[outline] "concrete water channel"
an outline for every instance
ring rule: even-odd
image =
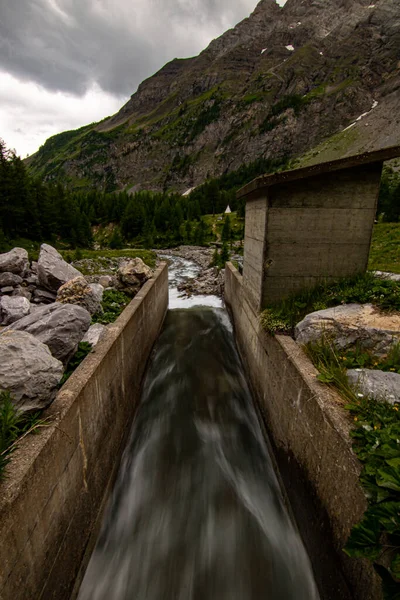
[[[220,299],[215,296],[180,298],[175,286],[186,277],[196,275],[197,267],[188,260],[173,258],[170,268],[170,308],[152,354],[144,381],[141,400],[98,540],[80,590],[79,600],[218,600],[316,600],[318,596],[310,563],[300,537],[289,516],[235,344],[232,326]]]
[[[259,178],[238,193],[247,202],[243,276],[228,262],[225,271],[225,301],[231,319],[217,298],[180,298],[176,286],[183,277],[196,276],[196,266],[177,258],[170,270],[170,312],[168,308],[168,268],[162,264],[59,392],[45,416],[47,425],[35,436],[26,436],[13,454],[13,468],[0,489],[0,596],[2,600],[60,600],[85,599],[186,600],[315,600],[381,600],[381,584],[369,561],[348,558],[342,550],[355,523],[359,523],[368,503],[358,482],[361,466],[352,449],[349,419],[340,397],[317,380],[317,372],[293,338],[265,334],[258,316],[265,304],[322,280],[360,273],[366,269],[383,162],[400,155],[398,146],[333,162]]]

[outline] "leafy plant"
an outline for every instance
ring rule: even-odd
[[[370,559],[382,580],[382,587],[385,600],[399,600],[400,596],[400,413],[398,404],[391,405],[357,393],[348,383],[344,356],[340,356],[332,343],[328,339],[305,345],[305,350],[320,373],[318,380],[336,388],[348,402],[346,406],[353,418],[354,428],[351,434],[354,450],[363,465],[360,480],[368,500],[368,507],[361,521],[353,527],[344,551],[350,557]],[[367,362],[374,358],[361,353],[354,352],[351,358],[356,362],[360,360]],[[392,360],[398,360],[399,349],[396,345],[392,352]]]
[[[126,294],[116,290],[105,290],[103,296],[102,305],[103,309],[103,313],[98,313],[92,317],[92,322],[106,324],[114,322],[131,300]]]
[[[58,387],[60,387],[68,380],[71,375],[86,357],[90,353],[92,349],[92,345],[87,342],[81,342],[78,344],[78,348],[76,352],[70,360],[61,380]]]

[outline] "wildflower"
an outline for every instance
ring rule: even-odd
[[[354,417],[354,421],[358,421],[358,418],[356,417]]]
[[[363,398],[365,396],[363,394],[359,393],[356,395],[360,398]]]
[[[398,411],[399,410],[397,406],[393,406],[393,410]]]

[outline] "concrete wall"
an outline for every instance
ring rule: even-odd
[[[278,183],[258,190],[247,200],[244,263],[243,274],[249,298],[257,311],[270,302],[275,302],[301,289],[313,286],[321,280],[330,280],[361,273],[366,270],[380,184],[382,162],[309,177],[295,181]]]
[[[108,333],[65,384],[45,416],[50,420],[37,436],[27,436],[13,456],[8,478],[0,487],[0,596],[2,600],[66,600],[70,597],[92,529],[98,515],[108,485],[118,466],[126,435],[130,429],[139,397],[142,378],[151,349],[161,327],[168,306],[168,268],[164,265],[157,270],[155,277],[146,284],[113,325]]]
[[[346,600],[353,598],[360,600],[378,600],[381,596],[379,581],[368,561],[349,559],[342,551],[353,525],[359,521],[366,508],[366,500],[358,481],[361,466],[352,450],[349,435],[351,423],[348,413],[343,409],[341,397],[316,380],[317,372],[298,345],[290,337],[269,335],[263,331],[238,271],[229,262],[226,269],[225,299],[233,318],[238,345],[250,381],[271,438],[280,471],[305,544],[310,555],[323,600]]]

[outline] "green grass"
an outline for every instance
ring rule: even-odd
[[[400,413],[398,404],[393,405],[367,397],[363,397],[348,384],[344,355],[339,353],[330,340],[323,340],[305,345],[306,352],[320,373],[317,379],[337,389],[347,403],[346,408],[352,416],[354,428],[351,433],[354,451],[363,465],[360,481],[368,500],[368,507],[360,522],[354,526],[343,551],[350,557],[369,559],[382,579],[383,597],[387,600],[398,600],[400,596],[400,447]],[[399,347],[395,345],[385,360],[400,370],[400,360]]]
[[[300,322],[306,315],[312,312],[343,304],[354,303],[371,303],[383,310],[400,310],[400,283],[379,278],[370,273],[350,278],[346,278],[333,283],[323,283],[315,287],[293,295],[275,305],[268,306],[261,314],[261,323],[266,330],[273,334],[277,332],[284,333],[292,333],[296,324]]]
[[[103,258],[109,258],[111,259],[124,257],[131,258],[141,258],[145,264],[151,268],[154,268],[156,263],[156,253],[150,250],[126,248],[115,250],[108,249],[96,250],[80,249],[80,260],[83,259],[101,260]],[[72,258],[73,252],[69,251],[63,251],[61,253],[65,259]]]
[[[378,270],[396,273],[400,273],[400,223],[378,223],[374,228],[368,267],[371,270]]]
[[[29,433],[32,433],[40,427],[45,426],[46,421],[40,418],[41,412],[31,413],[21,413],[14,405],[10,393],[5,391],[0,391],[0,481],[4,479],[6,475],[5,470],[11,459],[12,454],[15,449],[19,439]]]
[[[222,230],[224,223],[225,213],[222,213],[214,215],[206,215],[202,217],[208,227],[211,229],[216,236],[218,241],[220,241]],[[238,217],[236,212],[232,212],[229,216],[230,216],[231,229],[232,229],[234,235],[234,239],[237,240],[243,239],[243,232],[245,220]]]

